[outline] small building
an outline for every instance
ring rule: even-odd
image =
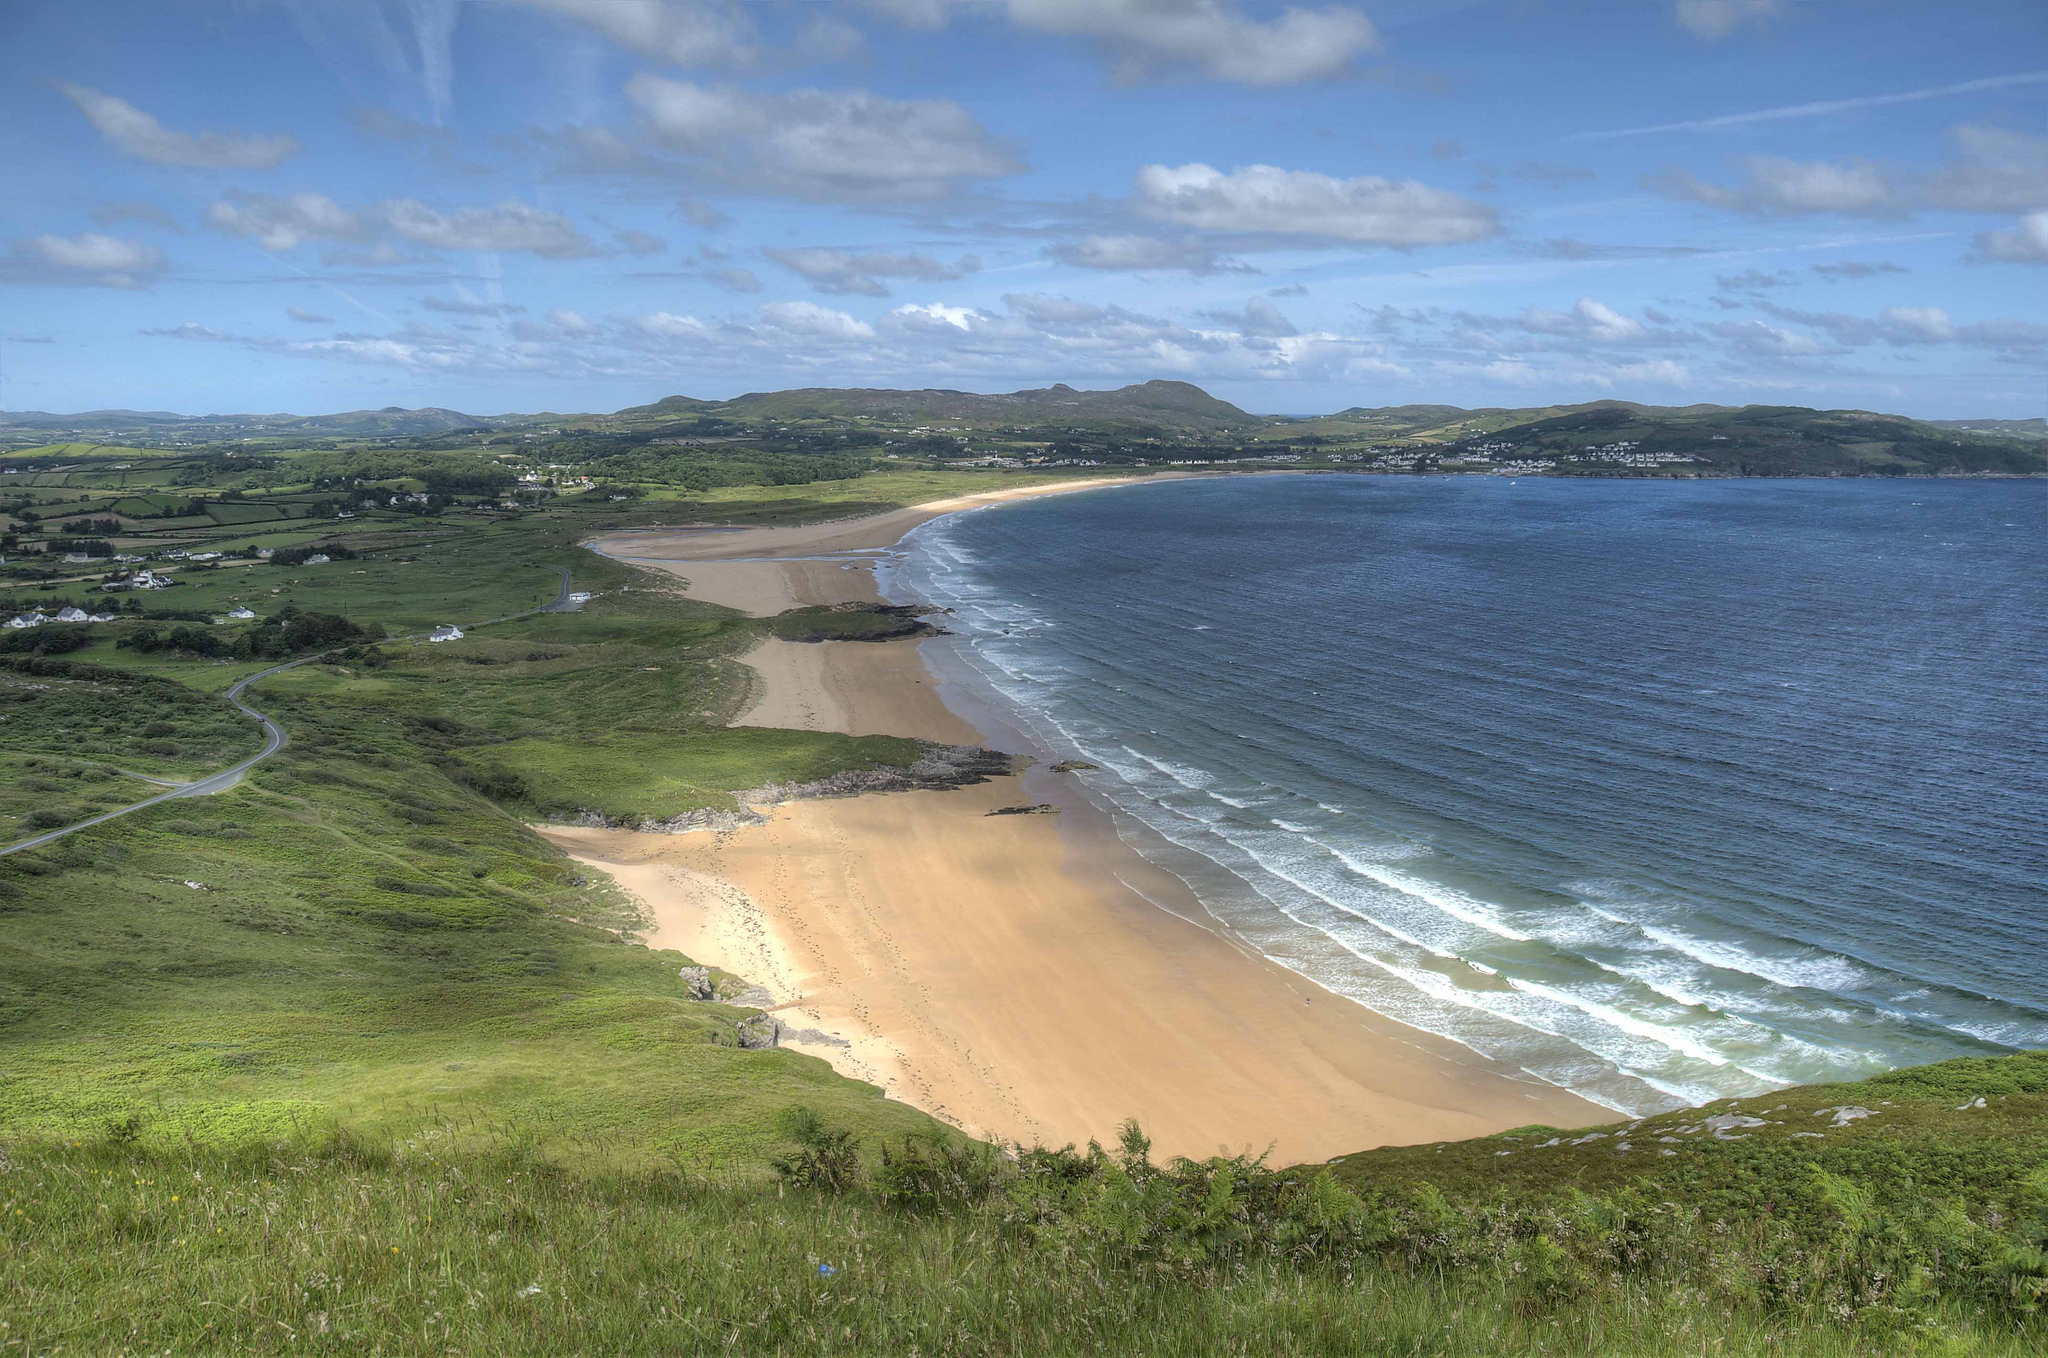
[[[445,624],[436,627],[431,634],[429,640],[435,642],[442,642],[458,640],[463,638],[464,634],[460,628],[451,624]]]
[[[326,553],[316,553],[307,557],[302,564],[307,565],[327,564],[332,560]]]
[[[91,554],[84,552],[66,552],[62,559],[65,564],[83,564],[92,560]]]
[[[58,611],[53,620],[60,622],[84,622],[89,620],[89,615],[83,610],[75,606],[67,605]]]
[[[580,591],[570,593],[567,597],[569,602],[578,604],[587,602],[596,596],[591,592]]]
[[[41,626],[45,621],[44,617],[39,614],[30,613],[11,616],[3,626],[10,629],[25,629]]]
[[[92,624],[100,624],[117,621],[116,615],[110,614],[97,613],[89,616],[86,621]]]
[[[270,558],[274,555],[275,549],[267,547],[263,547],[257,549],[255,554],[257,558],[266,560]]]
[[[245,606],[237,606],[229,611],[228,617],[240,620],[252,619],[256,616],[254,611]]]
[[[213,551],[203,551],[189,554],[189,559],[195,561],[206,561],[219,559],[222,553]]]

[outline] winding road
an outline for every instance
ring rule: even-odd
[[[225,691],[225,698],[239,711],[261,723],[265,743],[260,751],[225,770],[190,783],[177,785],[164,793],[1,848],[0,857],[31,849],[80,831],[167,801],[222,792],[236,785],[247,770],[278,753],[287,743],[287,733],[274,720],[241,700],[242,693],[257,681],[322,658],[313,655],[267,668],[242,678]],[[557,566],[561,579],[556,598],[538,607],[472,624],[472,629],[536,614],[571,611],[571,570]],[[389,640],[418,640],[418,634]],[[145,781],[163,781],[145,777]]]

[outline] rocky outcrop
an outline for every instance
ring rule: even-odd
[[[684,966],[678,973],[684,984],[689,999],[701,1002],[714,1002],[719,998],[709,968],[698,966]]]
[[[750,1050],[771,1049],[779,1046],[783,1029],[780,1022],[768,1014],[759,1013],[742,1020],[736,1025],[735,1035],[738,1047]]]
[[[848,770],[813,782],[773,784],[735,794],[741,802],[751,805],[768,805],[787,801],[852,796],[865,793],[919,790],[945,790],[974,785],[1013,773],[1016,763],[1010,755],[982,747],[964,746],[934,747],[911,766],[890,766],[861,770]]]
[[[1052,803],[1038,803],[997,808],[984,813],[988,816],[1052,815],[1059,814],[1060,808]]]

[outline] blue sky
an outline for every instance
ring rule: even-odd
[[[1255,411],[1304,413],[1422,401],[1477,406],[1603,399],[1850,406],[1936,417],[2040,415],[2048,387],[2048,9],[2035,0],[1890,3],[1880,0],[1407,0],[1294,7],[1235,0],[159,0],[79,6],[23,0],[0,9],[5,196],[0,202],[0,407],[304,412],[429,403],[478,412],[611,409],[673,393],[712,397],[798,385],[1014,388],[1184,378]]]

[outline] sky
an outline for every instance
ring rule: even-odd
[[[477,413],[609,410],[675,393],[710,398],[798,386],[1103,387],[1158,378],[1191,381],[1254,412],[1303,414],[1417,402],[1513,406],[1602,399],[1865,408],[1935,418],[2040,416],[2048,382],[2048,7],[2035,0],[1303,0],[350,0],[8,0],[0,25],[0,409],[313,413],[430,404]]]

